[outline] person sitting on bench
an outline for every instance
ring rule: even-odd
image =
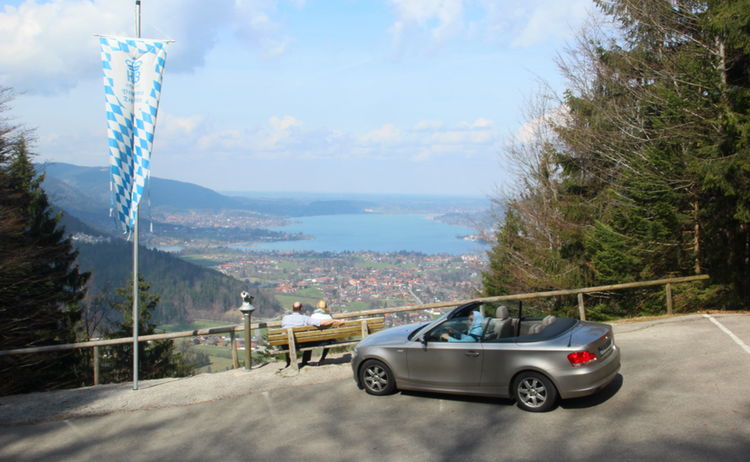
[[[292,313],[285,315],[282,319],[281,328],[288,328],[308,326],[327,327],[334,327],[343,324],[344,321],[332,319],[316,319],[302,313],[302,303],[297,301],[292,304]],[[311,350],[303,351],[302,366],[306,366],[311,357]],[[300,343],[299,347],[315,346],[316,342]],[[286,367],[289,367],[291,361],[289,353],[286,353]]]
[[[321,299],[317,302],[317,307],[311,316],[312,319],[326,320],[333,319],[332,314],[328,306],[326,301]],[[320,365],[325,359],[330,349],[324,347],[321,354],[320,358],[317,364]],[[319,342],[319,345],[323,346],[332,343],[331,339]]]

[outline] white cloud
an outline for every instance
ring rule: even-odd
[[[473,122],[461,122],[454,127],[447,128],[433,132],[429,138],[430,144],[430,154],[437,154],[455,152],[462,152],[466,155],[471,155],[479,149],[485,149],[495,144],[497,138],[497,134],[493,127],[492,121],[484,118],[480,118]],[[425,154],[423,152],[420,157],[425,158]]]
[[[550,40],[565,40],[570,38],[585,21],[593,7],[591,0],[581,0],[555,1],[541,1],[525,14],[528,19],[518,30],[512,42],[514,46],[522,47],[530,46]]]
[[[492,126],[492,121],[488,119],[484,118],[479,118],[472,122],[461,122],[459,126],[470,129],[484,129],[488,128]]]
[[[374,144],[376,145],[381,144],[394,143],[398,142],[402,135],[400,130],[392,124],[385,124],[383,127],[369,132],[359,137],[359,140],[364,144]]]
[[[401,41],[410,28],[417,27],[428,29],[433,39],[439,43],[460,33],[463,29],[463,0],[389,0],[396,13],[396,19],[391,30],[396,42]]]
[[[26,0],[17,6],[6,5],[0,13],[0,84],[33,93],[52,94],[72,88],[81,80],[95,78],[101,75],[98,44],[93,34],[134,35],[134,2],[130,0],[56,0],[41,3],[34,0]],[[161,0],[157,2],[144,2],[142,10],[142,36],[175,39],[168,52],[168,65],[171,72],[189,72],[203,65],[206,55],[214,46],[222,30],[232,31],[243,40],[246,45],[260,49],[264,55],[271,57],[284,53],[291,39],[284,35],[272,17],[276,10],[277,1],[265,0]],[[301,6],[299,1],[290,0]]]
[[[415,48],[418,41],[424,42],[425,35],[430,46],[439,46],[451,39],[459,37],[482,37],[507,46],[526,47],[554,40],[568,40],[583,23],[594,7],[592,0],[419,0],[389,0],[393,11],[393,22],[389,30],[392,37],[394,48],[401,51],[405,48]]]
[[[491,120],[484,118],[479,118],[474,121],[462,121],[453,126],[447,126],[441,123],[433,125],[426,133],[422,130],[414,130],[413,139],[420,148],[417,154],[412,156],[411,160],[423,162],[435,158],[436,156],[457,155],[468,157],[479,155],[493,154],[497,152],[497,144],[498,136]],[[420,128],[424,125],[417,124]]]
[[[251,158],[264,159],[341,159],[374,159],[398,161],[403,160],[423,162],[445,158],[471,158],[479,156],[495,157],[499,151],[497,130],[491,120],[483,118],[450,125],[440,121],[420,122],[408,127],[400,127],[389,122],[377,128],[359,133],[309,127],[306,123],[291,115],[273,116],[260,126],[252,127],[224,127],[215,130],[211,121],[197,116],[180,117],[170,115],[163,118],[164,125],[157,138],[160,142],[158,151],[202,160],[218,154],[239,160]]]
[[[196,146],[202,150],[214,153],[218,151],[222,152],[230,150],[232,151],[240,149],[244,146],[243,135],[243,131],[236,129],[229,129],[214,132],[201,136],[197,139]]]
[[[30,90],[42,93],[52,93],[72,86],[83,75],[100,75],[98,45],[92,34],[103,31],[93,29],[98,26],[116,33],[124,33],[125,22],[116,12],[106,13],[101,2],[54,2],[38,4],[34,1],[27,1],[16,7],[6,6],[0,16],[0,28],[3,32],[0,36],[0,83],[22,90]],[[115,11],[119,5],[113,5]],[[132,13],[129,17],[132,22]]]
[[[420,30],[426,30],[434,43],[440,44],[451,38],[456,36],[463,32],[463,0],[390,0],[394,13],[394,22],[390,29],[395,48],[402,48],[410,35]]]
[[[230,22],[234,25],[237,34],[249,46],[259,47],[266,58],[273,58],[283,55],[293,41],[291,37],[284,33],[280,23],[273,19],[277,12],[278,0],[235,0]],[[294,6],[300,9],[304,7],[305,0],[289,0]]]
[[[278,151],[289,145],[294,143],[296,138],[302,127],[302,123],[294,117],[287,115],[280,117],[272,116],[269,120],[268,127],[255,133],[253,145],[255,149],[262,151]]]
[[[281,117],[272,116],[269,120],[269,124],[273,130],[278,131],[287,131],[294,127],[301,126],[301,122],[293,116],[285,115]]]
[[[570,39],[577,31],[585,21],[588,16],[595,8],[592,0],[511,0],[500,2],[493,0],[478,0],[484,11],[484,17],[470,26],[473,31],[477,31],[489,39],[502,42],[516,47],[527,47],[551,41],[564,41]]]
[[[51,94],[73,88],[81,79],[100,78],[98,46],[93,34],[133,35],[133,0],[24,0],[16,6],[6,5],[0,11],[0,85],[10,86],[21,92]],[[389,31],[396,51],[430,49],[452,40],[478,36],[490,39],[505,45],[524,47],[540,43],[568,39],[592,8],[592,0],[431,0],[386,0],[394,16]],[[227,36],[238,37],[244,45],[258,51],[263,57],[272,58],[285,54],[295,41],[285,30],[279,5],[285,2],[297,8],[304,8],[305,0],[161,0],[157,2],[144,2],[142,13],[143,36],[175,39],[169,50],[168,67],[171,72],[190,72],[202,66],[208,54],[218,42]]]
[[[416,123],[413,128],[416,131],[425,131],[441,129],[444,125],[443,121],[426,120],[422,121]]]
[[[160,135],[187,136],[196,133],[197,129],[205,122],[205,117],[200,115],[186,116],[182,117],[163,112],[160,112],[158,119],[158,124]]]
[[[525,144],[548,140],[549,136],[550,128],[554,126],[564,126],[567,122],[570,116],[570,112],[568,107],[564,105],[550,110],[539,116],[534,118],[523,124],[515,134],[515,142]]]

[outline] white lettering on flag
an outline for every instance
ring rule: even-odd
[[[168,42],[148,39],[101,36],[100,40],[104,78],[110,170],[111,200],[115,219],[125,233],[130,233],[135,225],[140,201],[150,173],[150,162],[163,73],[166,59],[166,46]]]

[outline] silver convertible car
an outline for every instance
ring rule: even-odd
[[[553,408],[559,398],[574,398],[592,394],[603,388],[615,378],[620,368],[620,351],[615,343],[612,328],[606,324],[549,316],[542,318],[523,318],[521,304],[517,317],[511,317],[507,307],[472,301],[431,322],[390,328],[366,337],[355,348],[352,361],[353,374],[358,386],[373,395],[387,395],[399,390],[409,390],[513,398],[523,410],[539,412]]]

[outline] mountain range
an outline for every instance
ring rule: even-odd
[[[171,211],[190,210],[244,210],[273,216],[290,217],[317,215],[362,213],[374,205],[370,202],[357,200],[308,200],[281,198],[253,198],[234,196],[228,196],[195,184],[156,177],[150,177],[144,196],[154,211],[165,210]],[[51,201],[62,208],[86,221],[90,221],[92,214],[98,214],[109,209],[110,203],[109,183],[110,179],[109,167],[86,167],[54,162],[37,165],[37,170],[45,175],[43,186]]]

